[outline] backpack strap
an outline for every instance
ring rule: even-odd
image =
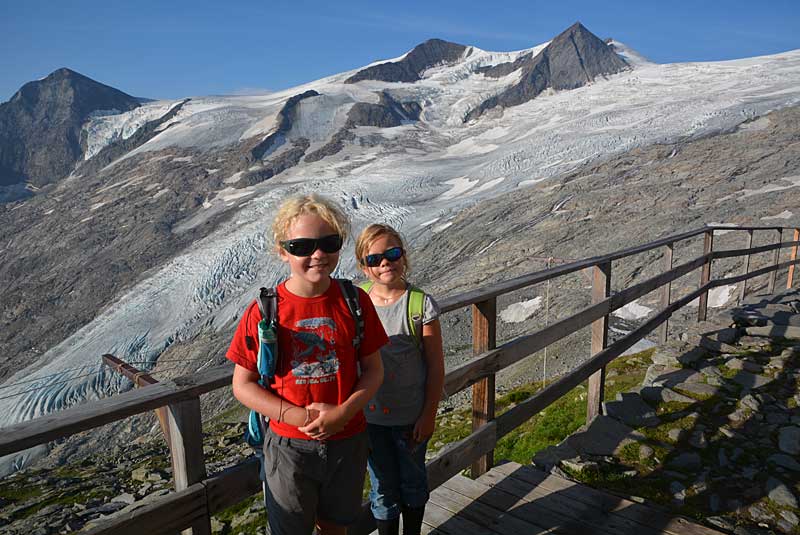
[[[417,287],[409,284],[408,287],[407,322],[410,334],[414,339],[418,347],[422,348],[422,325],[425,297],[424,291]],[[374,284],[372,280],[367,280],[358,284],[359,287],[368,293]]]
[[[263,287],[259,289],[259,294],[257,301],[262,318],[263,324],[259,321],[259,348],[261,349],[262,339],[262,329],[271,325],[277,325],[277,292],[275,287],[268,288]],[[257,360],[257,367],[261,376],[260,381],[262,385],[268,384],[266,377],[270,374],[266,367],[268,364],[264,358],[262,358],[263,354],[260,349]]]
[[[272,287],[272,288],[261,287],[259,291],[259,295],[257,299],[258,305],[263,319],[270,323],[277,320],[277,293],[276,288]]]
[[[364,328],[365,324],[361,307],[358,295],[358,290],[349,279],[337,279],[336,280],[344,297],[355,323],[356,334],[353,340],[353,345],[357,350],[364,336]]]
[[[375,283],[371,280],[367,280],[359,283],[358,286],[366,292],[369,293],[369,292],[374,284]]]
[[[408,326],[411,334],[414,338],[418,347],[422,347],[422,325],[425,294],[422,290],[410,284],[408,290],[409,294],[408,299],[407,316]]]

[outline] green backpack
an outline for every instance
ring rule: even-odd
[[[422,349],[422,324],[425,295],[424,291],[410,284],[408,288],[409,295],[407,313],[407,322],[411,335],[415,340],[418,347]],[[358,284],[359,287],[368,293],[374,284],[372,280],[368,280]]]

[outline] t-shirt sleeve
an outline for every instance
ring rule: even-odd
[[[425,294],[423,309],[423,317],[422,321],[423,325],[428,324],[439,318],[440,313],[440,309],[438,304],[432,296]]]
[[[363,339],[359,348],[359,356],[372,354],[388,343],[389,341],[379,317],[371,300],[367,294],[363,289],[358,288],[358,294],[364,320],[364,334]]]
[[[258,350],[258,324],[261,319],[261,314],[258,308],[258,304],[255,300],[245,311],[238,325],[230,346],[226,354],[227,359],[245,368],[254,372],[258,372],[257,364]]]

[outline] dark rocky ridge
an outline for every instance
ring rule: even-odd
[[[347,79],[344,83],[354,83],[364,80],[373,80],[389,82],[401,82],[412,83],[421,79],[421,75],[426,69],[443,64],[450,64],[460,59],[467,48],[466,46],[437,39],[430,39],[418,45],[401,60],[396,62],[386,62],[363,69]]]
[[[97,82],[66,68],[55,71],[42,80],[26,83],[9,101],[0,105],[0,186],[8,186],[28,181],[37,186],[41,186],[54,182],[70,173],[85,151],[85,141],[82,137],[82,127],[91,114],[99,110],[117,110],[122,113],[136,108],[140,105],[137,99],[118,90]]]
[[[524,56],[512,63],[506,63],[480,70],[486,76],[497,78],[522,68],[521,81],[498,95],[490,98],[468,113],[464,120],[466,122],[479,117],[488,110],[497,107],[506,108],[522,104],[531,100],[547,89],[564,90],[573,89],[587,84],[599,76],[617,73],[629,68],[626,62],[613,52],[611,48],[579,23],[575,24],[554,38],[547,47],[534,57]]]
[[[309,90],[301,94],[295,95],[289,98],[277,115],[277,126],[274,132],[269,135],[253,147],[250,152],[253,160],[261,160],[281,139],[282,141],[291,129],[295,118],[297,105],[303,100],[310,97],[319,96],[318,92],[313,90]]]
[[[400,126],[404,120],[409,121],[418,121],[422,108],[416,101],[398,102],[386,91],[382,91],[379,95],[379,103],[356,102],[348,112],[348,117],[344,126],[332,136],[331,140],[321,148],[306,156],[305,161],[310,162],[318,161],[327,156],[333,155],[342,150],[346,141],[351,141],[356,138],[353,130],[358,126],[370,126],[384,128]]]

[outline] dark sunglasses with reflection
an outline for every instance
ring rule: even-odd
[[[318,249],[326,253],[331,254],[339,251],[344,243],[340,235],[333,234],[319,238],[298,238],[279,242],[281,247],[288,253],[294,256],[301,257],[306,257],[312,255]]]
[[[384,251],[383,253],[378,253],[367,255],[362,259],[362,263],[368,267],[378,267],[384,258],[391,262],[397,261],[405,255],[402,247],[394,247]]]

